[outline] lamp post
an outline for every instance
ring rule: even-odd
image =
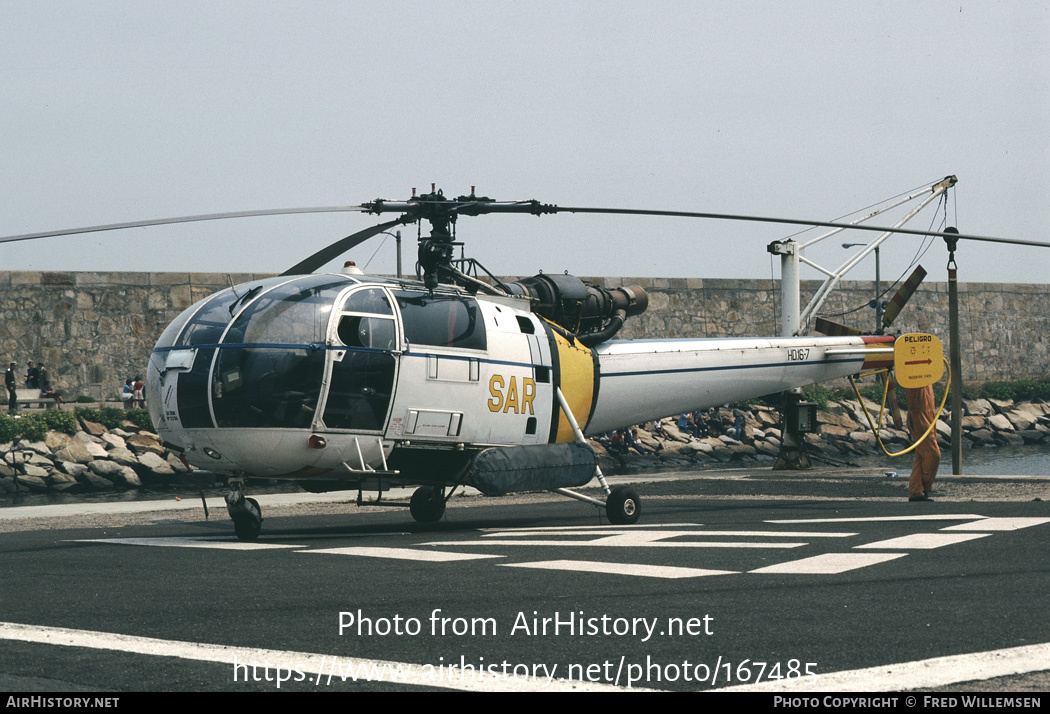
[[[875,308],[876,314],[876,321],[875,334],[883,334],[882,316],[883,314],[883,304],[881,300],[880,256],[879,255],[880,247],[876,246],[874,250],[876,261],[875,290],[875,297],[871,304]],[[842,247],[846,249],[853,247],[857,247],[867,245],[863,243],[843,243]]]

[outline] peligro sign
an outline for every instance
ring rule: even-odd
[[[943,345],[938,337],[932,335],[917,333],[910,333],[898,337],[894,345],[894,367],[897,384],[906,388],[920,388],[937,382],[944,373]]]

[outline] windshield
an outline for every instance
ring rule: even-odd
[[[337,295],[352,282],[349,277],[334,275],[312,275],[299,278],[265,292],[239,315],[230,327],[222,342],[212,380],[212,401],[217,427],[280,427],[309,428],[313,422],[323,382],[328,324]]]

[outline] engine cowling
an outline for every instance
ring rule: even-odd
[[[612,338],[621,327],[625,318],[641,314],[648,307],[648,296],[642,287],[634,285],[608,289],[586,284],[578,277],[566,274],[539,274],[505,285],[509,293],[531,298],[533,312],[573,333],[587,346],[593,346]]]

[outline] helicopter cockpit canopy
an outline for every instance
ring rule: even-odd
[[[319,401],[324,374],[328,326],[332,310],[340,293],[358,281],[343,275],[309,275],[296,278],[271,278],[225,290],[184,312],[160,337],[154,352],[153,364],[160,370],[180,369],[176,387],[179,418],[184,428],[245,427],[310,427]]]
[[[151,373],[174,387],[173,399],[158,393],[149,401],[164,421],[178,421],[183,429],[242,428],[280,428],[382,431],[389,411],[398,359],[403,343],[470,350],[486,350],[485,324],[475,299],[456,290],[432,292],[398,281],[333,274],[312,275],[270,278],[227,289],[187,309],[160,337],[151,360]]]

